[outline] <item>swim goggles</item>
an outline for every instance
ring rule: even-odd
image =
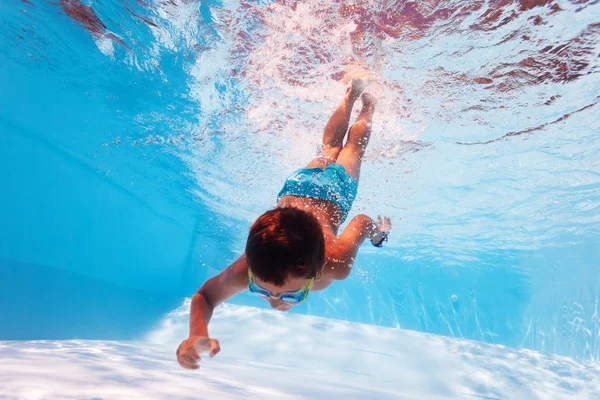
[[[262,287],[255,282],[252,274],[249,268],[248,270],[248,287],[249,291],[258,296],[264,299],[275,298],[287,303],[295,304],[303,302],[306,298],[310,290],[314,283],[315,279],[314,276],[309,283],[305,288],[300,289],[296,291],[288,292],[284,292],[278,295],[279,296],[274,296],[270,291]]]

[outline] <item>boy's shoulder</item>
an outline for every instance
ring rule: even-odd
[[[347,249],[347,246],[338,238],[335,237],[328,241],[326,239],[325,262],[322,272],[322,276],[316,289],[321,290],[330,285],[333,281],[346,279],[348,276],[354,261]]]

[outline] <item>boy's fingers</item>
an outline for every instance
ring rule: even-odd
[[[205,351],[209,352],[209,357],[214,357],[220,350],[220,345],[217,339],[202,338],[196,341],[194,348],[195,352],[199,354]]]
[[[200,356],[196,350],[197,349],[192,348],[191,347],[185,355],[189,357],[194,360],[200,360]]]
[[[189,362],[189,360],[182,358],[179,359],[179,363],[183,368],[190,369],[193,365],[193,364]]]
[[[184,354],[185,355],[189,356],[195,359],[199,359],[200,357],[199,353],[196,348],[195,346],[187,346],[187,348]]]
[[[202,338],[198,340],[197,340],[194,347],[197,352],[200,353],[209,349],[210,345],[210,339],[206,338]]]
[[[198,342],[193,339],[188,339],[181,344],[177,350],[177,359],[182,368],[194,370],[199,368],[199,362],[201,359],[200,353],[198,347]]]
[[[181,357],[186,363],[191,364],[196,364],[199,360],[200,362],[200,357],[196,357],[186,354]]]
[[[211,343],[211,347],[209,355],[211,357],[213,357],[220,352],[220,346],[218,341],[216,340],[212,340]]]
[[[198,363],[184,356],[183,356],[179,358],[179,362],[181,366],[187,369],[197,369],[198,367]]]
[[[200,366],[196,363],[186,362],[181,364],[184,368],[193,370],[194,369],[198,369],[199,367]]]

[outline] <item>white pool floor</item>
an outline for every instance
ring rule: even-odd
[[[0,399],[333,399],[600,399],[600,365],[581,363],[565,357],[547,356],[531,351],[407,331],[298,315],[286,314],[246,307],[226,305],[217,310],[210,327],[211,335],[220,340],[222,352],[213,359],[203,358],[200,370],[190,371],[180,368],[175,359],[175,349],[187,333],[188,303],[167,317],[155,330],[139,341],[0,341]]]

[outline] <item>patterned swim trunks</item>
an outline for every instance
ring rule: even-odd
[[[324,169],[318,168],[303,168],[296,171],[287,178],[282,189],[278,194],[277,201],[282,197],[289,196],[309,197],[331,201],[339,207],[342,213],[342,222],[345,221],[355,199],[357,193],[358,185],[357,181],[348,174],[343,165],[336,163],[332,163]]]

